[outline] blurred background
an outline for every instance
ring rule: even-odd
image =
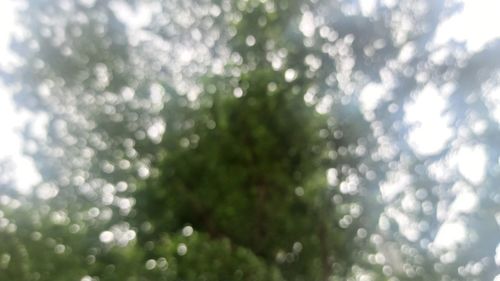
[[[0,280],[500,280],[500,191],[497,186],[500,173],[500,95],[499,86],[500,48],[498,36],[500,1],[350,0],[326,1],[258,0],[167,0],[49,0],[3,1],[0,5],[0,106],[2,139],[0,158]]]

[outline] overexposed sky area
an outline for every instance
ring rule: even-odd
[[[22,141],[19,133],[27,119],[27,112],[22,113],[16,110],[12,100],[11,92],[0,82],[0,130],[1,134],[0,145],[0,161],[5,159],[10,160],[13,167],[8,167],[15,172],[14,178],[19,191],[28,192],[33,184],[41,180],[35,168],[32,159],[22,156]],[[0,69],[8,68],[14,63],[15,59],[11,52],[9,47],[11,34],[15,33],[16,21],[16,6],[20,1],[10,0],[4,0],[0,2]]]

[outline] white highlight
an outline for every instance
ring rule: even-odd
[[[438,248],[451,249],[456,249],[459,243],[465,241],[466,237],[466,228],[463,222],[458,221],[456,222],[447,222],[442,225],[437,234],[434,243]]]
[[[467,50],[475,52],[481,50],[485,44],[494,38],[499,36],[500,17],[497,15],[500,8],[500,1],[478,0],[463,0],[464,6],[463,12],[457,14],[440,24],[435,36],[434,43],[438,45],[445,43],[451,40],[466,42]]]
[[[299,25],[299,29],[303,34],[303,35],[307,37],[311,37],[314,35],[316,27],[315,28],[314,20],[314,16],[311,11],[306,11],[303,15]]]
[[[405,121],[410,124],[416,127],[410,131],[408,138],[410,144],[415,151],[422,155],[431,155],[440,152],[445,146],[452,136],[453,131],[449,124],[449,118],[442,115],[448,105],[446,98],[442,95],[434,84],[430,83],[423,88],[421,92],[417,94],[412,103],[406,105]]]
[[[103,231],[99,236],[100,241],[103,243],[108,243],[112,242],[114,238],[114,234],[110,231]]]
[[[362,90],[360,95],[360,99],[362,110],[366,114],[374,111],[378,105],[383,99],[388,97],[389,90],[385,88],[382,84],[376,83],[368,83]]]
[[[458,155],[458,169],[461,174],[469,181],[474,184],[479,184],[483,181],[485,177],[485,173],[487,156],[484,147],[480,146],[473,146],[475,147],[468,146],[464,146],[459,150]]]

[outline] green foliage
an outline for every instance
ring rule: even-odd
[[[208,235],[195,232],[189,233],[173,234],[163,236],[160,241],[154,247],[153,253],[158,257],[156,264],[156,270],[164,273],[160,275],[169,280],[174,279],[181,280],[284,280],[277,268],[270,266],[264,262],[251,251],[233,244],[230,239],[224,238],[216,239],[208,237]]]
[[[303,94],[291,89],[280,75],[271,71],[259,70],[243,76],[239,82],[242,97],[235,97],[229,88],[223,93],[225,82],[216,77],[207,81],[207,87],[214,87],[220,90],[203,96],[193,105],[187,106],[180,112],[179,104],[188,103],[184,97],[174,97],[165,108],[167,128],[159,153],[163,155],[158,161],[158,177],[153,177],[139,192],[137,209],[139,218],[150,220],[155,227],[156,234],[175,231],[190,223],[195,229],[208,233],[209,237],[229,239],[233,244],[246,248],[272,265],[284,252],[293,252],[292,248],[304,248],[306,253],[295,253],[297,262],[287,261],[293,265],[283,266],[290,276],[312,276],[305,274],[319,261],[311,257],[332,242],[318,241],[318,235],[331,237],[325,226],[335,219],[335,212],[329,213],[329,196],[322,161],[326,154],[325,138],[320,136],[320,130],[328,131],[326,118],[304,103]],[[333,253],[326,249],[328,258],[333,258]]]

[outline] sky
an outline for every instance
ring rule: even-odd
[[[0,132],[2,132],[0,144],[0,161],[4,159],[10,159],[13,167],[10,167],[15,173],[14,177],[17,183],[16,186],[23,192],[28,192],[31,186],[40,180],[40,178],[31,159],[22,155],[22,141],[19,132],[28,118],[27,112],[22,113],[17,111],[12,101],[12,97],[10,91],[0,82]],[[8,68],[15,60],[9,49],[10,35],[15,32],[16,20],[15,9],[17,6],[15,0],[1,0],[0,5],[0,68]]]
[[[429,84],[415,98],[406,109],[406,122],[419,125],[409,134],[409,142],[418,154],[427,155],[440,151],[448,143],[452,131],[443,113],[446,107],[446,101],[442,93],[435,85]],[[489,40],[500,36],[500,17],[498,13],[500,9],[500,1],[482,0],[464,0],[464,11],[456,15],[441,24],[434,42],[437,46],[451,40],[464,41],[469,50],[473,52],[481,49]],[[22,140],[19,135],[19,131],[30,117],[27,113],[17,111],[12,101],[10,90],[0,83],[0,131],[2,135],[0,150],[0,160],[8,158],[13,162],[14,177],[20,191],[29,192],[31,186],[40,181],[40,177],[37,172],[31,159],[22,155]],[[464,212],[473,209],[476,198],[473,192],[465,187],[457,194],[456,205],[450,215],[450,220],[444,223],[436,238],[436,243],[450,247],[467,231],[459,221],[453,220],[453,212]],[[9,50],[9,37],[15,30],[16,25],[15,6],[20,1],[12,0],[1,0],[0,5],[0,67],[7,67],[15,61]],[[458,152],[454,161],[460,171],[472,182],[480,183],[484,175],[485,151],[478,147],[462,147]],[[373,108],[379,100],[383,98],[383,86],[375,84],[369,84],[365,89],[368,96],[362,105],[369,110]],[[361,0],[363,14],[370,14],[373,10],[375,0]],[[394,5],[398,1],[392,0],[382,0],[388,5]],[[128,18],[133,18],[134,12],[124,10],[124,14],[129,13]],[[301,31],[308,33],[307,26],[303,25]],[[449,237],[458,237],[454,240]]]

